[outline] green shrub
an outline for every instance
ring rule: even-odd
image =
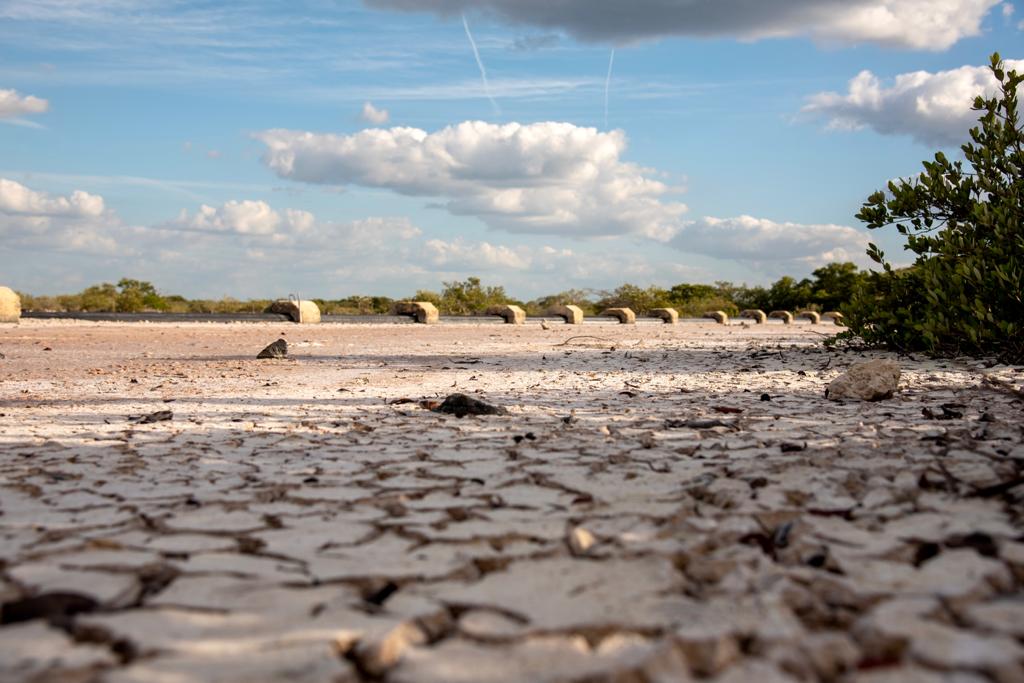
[[[594,303],[594,307],[598,312],[611,308],[627,307],[631,309],[638,315],[643,316],[651,309],[665,307],[671,305],[671,296],[670,292],[654,285],[645,289],[631,284],[624,284],[610,292],[604,293],[603,297]]]
[[[116,310],[118,292],[114,285],[107,283],[91,286],[82,291],[79,296],[79,302],[80,310],[88,312],[111,312]]]
[[[443,282],[444,288],[439,299],[439,303],[433,301],[443,315],[467,315],[482,314],[490,307],[511,302],[503,287],[484,287],[478,277],[470,277],[463,281]]]
[[[868,342],[905,350],[921,350],[937,356],[965,355],[994,355],[1011,362],[1024,362],[1024,162],[1024,133],[1019,118],[1018,89],[1024,81],[1024,75],[1005,71],[998,53],[991,59],[991,70],[1001,86],[995,98],[976,97],[973,108],[980,113],[980,125],[970,131],[971,142],[961,147],[965,161],[951,161],[940,151],[916,179],[889,182],[887,192],[877,192],[868,199],[857,216],[872,229],[893,225],[907,238],[906,248],[918,256],[908,269],[895,269],[873,243],[867,253],[884,268],[872,276],[845,312],[851,332]]]
[[[573,289],[562,292],[538,298],[525,304],[524,309],[528,316],[542,317],[550,314],[551,309],[558,306],[573,305],[580,307],[585,315],[594,315],[599,312],[595,303],[592,298],[593,292],[589,290]]]

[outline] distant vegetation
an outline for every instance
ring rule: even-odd
[[[681,283],[667,289],[653,286],[645,288],[627,283],[613,290],[570,290],[528,301],[518,300],[508,294],[502,286],[485,286],[477,276],[461,281],[443,282],[441,292],[419,291],[407,298],[435,303],[443,315],[477,315],[498,304],[518,304],[533,316],[546,314],[554,305],[576,304],[592,315],[611,307],[628,306],[641,315],[654,308],[675,307],[683,317],[698,317],[710,310],[722,310],[731,315],[752,307],[769,312],[773,310],[843,310],[857,289],[867,280],[868,274],[851,263],[833,263],[814,271],[812,277],[799,280],[784,276],[769,287],[751,287],[720,281],[712,285]],[[105,283],[91,286],[79,293],[55,296],[34,296],[22,293],[22,306],[25,311],[80,312],[254,313],[260,313],[270,304],[269,299],[241,300],[228,297],[217,300],[198,299],[190,300],[178,295],[161,294],[150,282],[124,278],[115,284]],[[314,299],[324,315],[362,315],[387,314],[395,300],[382,296],[351,296],[341,299]]]
[[[940,151],[917,178],[889,182],[887,188],[870,196],[858,216],[871,230],[894,225],[917,257],[911,268],[895,269],[874,244],[867,252],[884,270],[869,277],[845,311],[851,329],[848,336],[903,351],[924,351],[936,356],[996,356],[1010,362],[1024,363],[1024,128],[1021,124],[1018,91],[1024,83],[1024,74],[1007,73],[997,52],[991,59],[991,70],[1000,85],[997,97],[977,97],[972,108],[979,112],[979,126],[970,131],[971,142],[960,147],[965,161],[951,161]]]
[[[440,292],[418,291],[410,299],[431,301],[446,315],[479,315],[495,304],[515,303],[534,316],[547,314],[554,305],[575,304],[591,315],[611,307],[629,307],[642,316],[652,308],[673,307],[684,317],[700,316],[713,309],[735,315],[744,309],[841,311],[850,329],[837,337],[902,351],[923,351],[936,356],[995,356],[1010,362],[1024,363],[1024,128],[1021,124],[1018,90],[1024,87],[1024,74],[1006,71],[998,53],[991,57],[991,70],[1000,87],[995,97],[977,96],[973,108],[979,112],[979,125],[970,131],[971,142],[961,147],[964,161],[951,161],[940,151],[916,178],[894,181],[868,198],[858,216],[871,230],[894,225],[917,258],[909,268],[893,268],[877,245],[871,244],[867,254],[883,268],[879,272],[859,271],[853,263],[834,263],[815,270],[811,279],[782,278],[769,287],[752,287],[725,282],[710,284],[681,283],[667,289],[624,284],[611,291],[571,290],[528,301],[515,300],[502,286],[484,286],[479,278],[444,283]],[[151,283],[124,278],[115,285],[103,283],[76,294],[42,298],[21,294],[25,311],[137,311],[259,313],[270,303],[265,300],[188,300],[180,296],[160,294]],[[380,296],[353,296],[337,300],[315,299],[324,314],[386,314],[394,300]]]

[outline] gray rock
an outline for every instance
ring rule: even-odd
[[[287,342],[283,339],[278,339],[278,340],[264,348],[257,356],[258,359],[279,359],[287,357]]]
[[[448,396],[442,404],[435,409],[436,412],[452,414],[460,418],[469,415],[505,415],[509,413],[504,407],[492,405],[461,393],[456,393]]]

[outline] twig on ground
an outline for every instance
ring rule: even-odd
[[[577,335],[569,338],[562,342],[553,346],[567,346],[571,342],[578,339],[591,339],[605,342],[613,344],[617,344],[620,343],[615,340],[607,338],[588,335]]]

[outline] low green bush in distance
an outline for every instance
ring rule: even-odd
[[[577,305],[590,317],[612,307],[627,307],[643,317],[653,308],[673,307],[684,317],[701,317],[706,311],[721,310],[732,316],[747,308],[799,310],[806,308],[825,310],[842,309],[854,286],[866,277],[851,263],[827,265],[813,272],[812,277],[798,281],[790,277],[783,277],[768,288],[718,282],[713,285],[682,283],[667,289],[655,286],[645,288],[627,283],[609,291],[573,289],[523,302],[509,296],[504,287],[484,285],[479,277],[470,277],[463,281],[444,282],[441,293],[425,290],[418,291],[408,299],[432,302],[443,315],[482,315],[491,307],[503,304],[518,304],[531,316],[549,315],[552,308],[562,305]],[[107,283],[91,286],[77,294],[54,296],[21,295],[24,311],[160,312],[208,314],[215,313],[261,313],[270,303],[269,299],[241,300],[230,297],[218,299],[188,299],[179,295],[160,294],[150,282],[124,278],[115,285]],[[391,312],[395,299],[383,296],[350,296],[342,299],[313,299],[324,315],[383,315]]]
[[[906,248],[917,256],[909,268],[894,268],[873,243],[867,254],[882,266],[855,295],[846,311],[850,332],[870,344],[881,345],[904,351],[924,351],[937,356],[995,356],[1009,362],[1024,363],[1024,130],[1020,124],[1019,89],[1024,81],[1024,74],[1006,71],[999,55],[994,54],[990,68],[1000,87],[995,97],[976,97],[973,108],[979,112],[979,125],[970,131],[971,141],[961,147],[964,161],[951,161],[940,151],[916,178],[889,182],[887,190],[872,193],[857,216],[872,230],[893,225],[906,239]]]

